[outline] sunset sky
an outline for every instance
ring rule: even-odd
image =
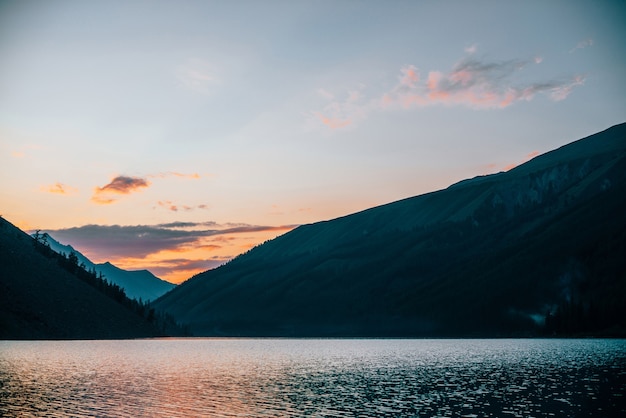
[[[617,1],[32,1],[0,1],[0,215],[25,230],[42,229],[97,262],[109,261],[125,269],[148,269],[163,279],[179,282],[301,224],[330,219],[392,201],[440,189],[462,179],[509,169],[532,157],[626,120],[626,5]]]

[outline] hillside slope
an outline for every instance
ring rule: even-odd
[[[446,189],[377,207],[338,219],[302,226],[246,253],[222,267],[197,275],[155,302],[155,306],[188,323],[196,335],[357,336],[491,336],[526,335],[539,333],[620,332],[625,328],[626,248],[626,123],[544,154],[510,171],[463,181]]]
[[[4,219],[0,218],[0,339],[95,339],[152,337],[164,334],[154,322],[149,321],[132,310],[83,281],[59,265],[58,260],[46,256],[36,249],[35,240]]]

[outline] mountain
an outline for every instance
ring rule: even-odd
[[[175,287],[175,285],[166,281],[160,279],[147,270],[128,271],[119,268],[109,262],[98,264],[94,263],[82,254],[69,245],[63,245],[46,233],[47,241],[51,249],[60,254],[68,254],[75,253],[80,263],[84,264],[87,270],[95,270],[97,274],[102,274],[107,280],[120,286],[129,298],[145,301],[151,301],[166,293]]]
[[[96,339],[152,337],[164,335],[165,322],[159,322],[154,310],[126,298],[117,286],[106,284],[79,267],[77,259],[62,257],[0,217],[0,339]]]
[[[621,124],[537,157],[509,171],[463,181],[438,191],[395,202],[329,221],[303,225],[240,256],[221,267],[197,275],[156,301],[154,305],[189,325],[196,335],[296,336],[482,336],[604,334],[618,334],[626,331],[626,124]]]

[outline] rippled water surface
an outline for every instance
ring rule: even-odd
[[[323,416],[333,417],[430,416],[497,417],[626,416],[626,340],[324,340],[254,339],[162,339],[158,340],[0,342],[0,416]]]

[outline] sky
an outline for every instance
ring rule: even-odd
[[[124,269],[145,269],[176,284],[300,225],[335,218],[386,203],[440,189],[466,178],[507,170],[538,155],[626,120],[626,4],[620,1],[186,1],[0,1],[0,215],[24,230],[47,230],[56,240],[74,247],[95,262],[109,261]]]

